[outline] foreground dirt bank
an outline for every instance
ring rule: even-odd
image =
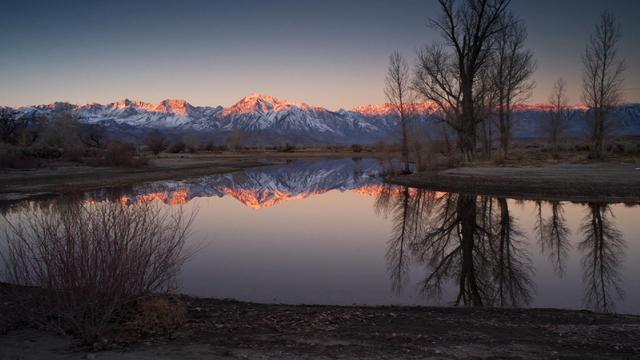
[[[469,193],[484,195],[496,195],[520,198],[529,198],[555,200],[596,201],[640,201],[640,165],[627,164],[594,163],[592,164],[565,164],[540,166],[506,167],[485,166],[479,167],[465,167],[389,178],[388,181],[395,184],[432,189],[438,191],[445,191]]]
[[[104,340],[101,351],[94,352],[77,347],[70,338],[34,329],[27,323],[7,323],[4,332],[0,330],[0,359],[227,359],[249,358],[254,359],[325,359],[370,358],[393,359],[474,359],[482,358],[571,359],[628,359],[640,357],[640,316],[598,314],[589,312],[542,309],[527,310],[415,307],[391,307],[270,305],[221,300],[181,297],[187,311],[184,325],[177,329],[162,333],[148,332],[136,338],[128,339]],[[3,302],[6,310],[11,308],[11,300],[4,297]]]

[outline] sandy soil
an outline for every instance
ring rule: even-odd
[[[421,187],[441,191],[449,191],[488,195],[499,195],[513,197],[566,200],[640,201],[640,164],[591,163],[593,164],[563,164],[539,166],[505,167],[488,166],[464,167],[390,178],[389,182],[402,185]]]

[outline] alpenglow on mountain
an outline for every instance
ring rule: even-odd
[[[246,144],[278,144],[285,143],[310,144],[314,143],[333,144],[370,143],[381,141],[394,141],[398,138],[397,117],[389,104],[359,106],[350,110],[341,109],[337,111],[281,99],[266,95],[254,93],[245,97],[230,107],[193,106],[184,100],[168,99],[155,104],[127,99],[105,105],[96,103],[77,105],[61,102],[46,105],[28,106],[16,109],[21,116],[52,115],[65,111],[75,113],[82,122],[103,125],[115,134],[138,137],[153,129],[157,129],[171,136],[179,136],[187,132],[197,131],[210,140],[223,141],[231,133],[239,130],[244,133]],[[521,107],[513,113],[513,135],[518,138],[528,138],[540,136],[543,122],[548,112],[544,105]],[[640,135],[640,104],[626,104],[616,108],[613,114],[617,121],[615,132],[621,135]],[[440,136],[442,126],[436,116],[436,108],[427,104],[419,104],[420,118],[413,121],[425,131]],[[587,109],[578,106],[570,108],[569,136],[582,136],[587,134]]]

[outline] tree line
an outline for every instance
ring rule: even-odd
[[[417,101],[430,102],[437,110],[431,115],[445,125],[445,133],[455,134],[457,152],[464,161],[471,161],[482,155],[491,157],[494,129],[498,130],[499,156],[505,159],[509,154],[512,135],[511,127],[514,108],[528,100],[536,83],[532,78],[537,66],[533,52],[526,47],[527,33],[526,25],[511,9],[509,0],[438,0],[439,16],[429,19],[429,27],[439,33],[440,39],[418,51],[412,72],[408,63],[397,50],[391,54],[385,82],[385,96],[397,114],[402,142],[401,152],[405,163],[409,164],[408,137],[411,119],[419,115],[415,110]],[[613,120],[611,110],[622,101],[622,76],[626,65],[617,52],[621,33],[620,25],[612,11],[604,11],[587,42],[582,58],[583,74],[582,99],[589,110],[590,134],[590,157],[601,160],[605,155],[605,141]],[[569,117],[566,81],[559,77],[549,97],[550,108],[543,128],[555,154],[567,128]],[[404,170],[409,171],[408,164]]]

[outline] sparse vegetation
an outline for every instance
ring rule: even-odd
[[[96,204],[80,203],[60,205],[56,204],[3,218],[5,232],[2,237],[7,249],[2,253],[5,272],[13,284],[37,286],[45,290],[39,303],[51,315],[51,324],[66,332],[73,334],[87,343],[92,343],[95,339],[109,330],[119,318],[123,308],[153,293],[167,292],[173,289],[176,272],[184,260],[183,248],[189,233],[192,217],[180,211],[172,212],[153,204],[122,205],[118,203],[105,202]],[[161,322],[166,317],[157,310],[155,322]]]
[[[163,151],[168,148],[168,143],[166,138],[161,132],[157,131],[151,131],[145,138],[145,143],[148,149],[156,156]]]

